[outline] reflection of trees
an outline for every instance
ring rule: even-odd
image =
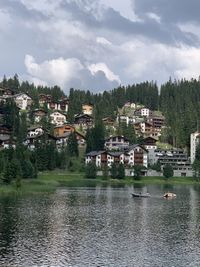
[[[12,254],[13,247],[14,246],[10,244],[16,242],[16,236],[15,234],[17,221],[18,219],[18,212],[16,206],[16,201],[14,197],[14,196],[10,197],[1,197],[0,208],[0,214],[1,212],[0,221],[0,254],[1,258],[6,258],[7,253],[8,254]],[[0,262],[1,264],[1,260],[0,258]]]

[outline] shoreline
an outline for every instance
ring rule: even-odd
[[[15,181],[9,185],[0,185],[0,195],[8,193],[15,193],[19,194],[24,193],[52,193],[56,191],[60,187],[65,187],[69,188],[74,187],[94,187],[98,185],[103,186],[108,186],[119,187],[135,185],[181,185],[200,185],[200,181],[196,180],[192,177],[173,177],[167,180],[162,177],[142,177],[138,180],[133,179],[133,177],[127,177],[121,180],[101,177],[97,177],[96,179],[88,179],[84,177],[84,173],[76,173],[64,171],[57,170],[55,171],[39,173],[38,178],[34,179],[25,179],[21,180],[21,186],[17,188]]]

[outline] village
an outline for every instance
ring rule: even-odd
[[[104,149],[100,151],[91,151],[85,154],[84,159],[86,165],[91,162],[94,162],[96,166],[100,169],[106,165],[109,169],[113,163],[124,165],[127,176],[134,176],[133,167],[136,165],[143,166],[142,173],[143,176],[162,176],[162,170],[167,163],[172,166],[174,172],[174,176],[193,176],[192,164],[195,159],[196,148],[199,141],[200,134],[198,132],[191,134],[190,155],[183,149],[173,147],[168,144],[163,144],[160,139],[165,128],[167,127],[165,118],[161,112],[152,110],[138,103],[126,102],[123,107],[117,111],[116,118],[108,117],[103,118],[102,122],[106,130],[110,133],[104,141]],[[20,114],[25,113],[30,114],[33,119],[29,124],[26,137],[22,143],[31,150],[35,150],[35,144],[45,133],[50,141],[54,142],[58,151],[67,146],[68,137],[71,133],[75,133],[78,145],[81,148],[85,151],[86,143],[86,131],[94,126],[94,105],[90,103],[82,103],[82,113],[74,115],[73,123],[68,123],[68,117],[69,99],[64,97],[58,101],[53,101],[51,95],[39,94],[39,108],[33,110],[31,107],[33,104],[33,99],[27,94],[23,92],[15,94],[13,90],[7,88],[0,88],[0,102],[3,103],[11,99],[15,102]],[[15,140],[11,139],[12,133],[12,129],[1,123],[0,126],[0,149],[6,149],[11,146],[15,149]],[[117,133],[117,129],[120,123],[130,125],[138,138],[139,142],[135,144],[131,143],[129,139],[124,136]],[[42,128],[41,122],[44,117],[49,121],[52,127],[51,133]],[[0,110],[0,123],[6,114]],[[154,168],[158,163],[160,167],[160,171]]]

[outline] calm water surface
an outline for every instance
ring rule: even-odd
[[[60,189],[54,194],[22,196],[0,196],[0,266],[24,266],[28,267],[35,266],[70,266],[74,267],[93,266],[116,266],[176,266],[200,266],[200,187],[190,186],[176,186],[169,188],[161,186],[151,186],[138,188],[128,187],[121,188],[101,187],[91,188],[82,188]],[[143,191],[148,190],[153,197],[146,199],[133,199],[130,194],[134,191]],[[169,190],[177,193],[177,199],[167,200],[162,198],[163,193]]]

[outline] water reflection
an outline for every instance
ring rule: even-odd
[[[200,199],[200,188],[192,186],[180,186],[166,187],[162,185],[134,186],[119,188],[97,186],[93,188],[82,188],[60,189],[54,194],[50,195],[24,196],[8,196],[0,198],[0,266],[104,266],[163,266],[167,264],[171,266],[199,266],[200,244],[200,233],[199,229],[200,215],[199,209]],[[134,191],[150,192],[152,197],[135,199],[130,195]],[[164,192],[169,190],[177,193],[177,199],[166,200],[162,197]]]

